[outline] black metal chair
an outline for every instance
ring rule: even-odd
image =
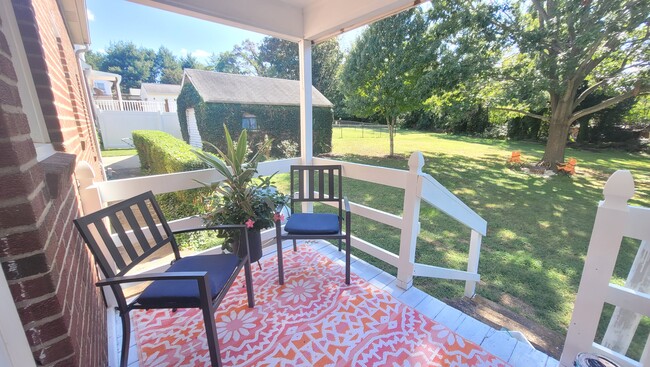
[[[174,234],[200,230],[221,229],[241,230],[243,238],[247,238],[247,231],[244,225],[226,225],[217,227],[192,229],[172,232],[155,200],[153,193],[150,191],[75,220],[74,223],[93,254],[105,278],[95,284],[99,286],[109,286],[116,298],[123,328],[122,354],[120,364],[123,367],[127,366],[130,335],[130,321],[129,312],[134,309],[183,308],[198,308],[202,310],[211,362],[212,366],[221,366],[221,361],[214,313],[243,266],[244,269],[249,307],[254,307],[254,298],[250,265],[248,254],[241,258],[234,254],[200,255],[181,258]],[[127,275],[132,269],[166,246],[170,246],[174,256],[171,266],[164,273],[145,273],[137,275]],[[122,286],[123,284],[151,281],[139,295],[128,301]],[[114,230],[113,236],[107,227],[108,221]],[[122,249],[116,244],[115,235],[122,245]]]
[[[285,225],[283,234],[280,218],[276,215],[276,230],[279,284],[284,284],[284,275],[282,251],[282,241],[288,239],[293,240],[293,250],[297,251],[296,240],[301,239],[305,240],[312,239],[338,240],[338,247],[341,252],[341,241],[345,241],[346,272],[345,283],[350,285],[350,264],[351,248],[350,239],[351,217],[349,202],[342,194],[342,184],[341,165],[325,165],[321,166],[301,165],[291,165],[290,170],[291,196],[290,200],[291,214]],[[295,213],[295,203],[310,202],[335,203],[338,208],[338,214],[324,213]],[[343,222],[345,222],[345,232],[343,232]],[[345,217],[342,216],[345,210]]]

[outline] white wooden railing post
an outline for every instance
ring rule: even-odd
[[[598,208],[573,312],[560,362],[561,366],[568,367],[573,365],[574,360],[578,353],[591,351],[610,280],[612,275],[627,223],[629,210],[626,202],[634,195],[634,184],[631,172],[621,170],[614,173],[608,180],[603,191],[605,199]]]
[[[420,206],[421,180],[422,168],[424,165],[424,159],[421,152],[414,152],[409,159],[409,173],[405,188],[402,220],[403,226],[401,231],[398,268],[397,275],[397,284],[400,288],[407,289],[412,286],[414,270],[416,243],[420,228],[419,218]]]
[[[620,307],[616,307],[603,338],[602,345],[622,354],[626,354],[634,336],[641,319],[641,315],[630,310],[627,310]],[[637,291],[644,293],[650,293],[650,252],[650,241],[642,240],[640,246],[625,283],[625,287]]]
[[[75,170],[75,175],[77,182],[80,198],[84,215],[92,213],[104,207],[100,194],[99,189],[94,185],[95,181],[95,174],[90,164],[84,160],[77,163]]]
[[[468,273],[478,273],[478,269],[480,254],[482,238],[481,234],[475,231],[476,230],[471,230],[470,246],[469,251],[469,255],[467,269]],[[477,281],[473,281],[467,280],[465,286],[465,290],[464,295],[469,298],[474,297]]]

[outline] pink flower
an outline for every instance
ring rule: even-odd
[[[275,222],[276,221],[284,221],[285,218],[283,214],[279,213],[275,213],[273,218]]]
[[[248,219],[245,223],[246,227],[249,228],[253,228],[255,222],[252,219]]]

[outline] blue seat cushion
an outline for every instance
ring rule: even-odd
[[[196,307],[200,306],[198,282],[194,280],[159,280],[153,282],[142,292],[137,301],[138,304],[146,308]],[[223,288],[239,264],[239,258],[233,254],[221,254],[217,255],[200,255],[181,258],[172,264],[166,273],[181,272],[206,271],[208,274],[211,300],[215,298]]]
[[[325,234],[335,234],[339,233],[339,218],[336,214],[320,213],[296,213],[289,218],[285,226],[285,231],[290,234],[318,235]]]

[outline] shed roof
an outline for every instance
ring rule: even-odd
[[[149,94],[165,94],[176,95],[180,94],[181,90],[181,85],[170,84],[150,83],[141,83],[141,89],[146,91]]]
[[[189,79],[205,102],[223,103],[300,106],[300,82],[296,80],[281,79],[215,72],[191,69],[185,69],[185,80]],[[312,85],[312,105],[318,107],[331,107],[334,105]]]

